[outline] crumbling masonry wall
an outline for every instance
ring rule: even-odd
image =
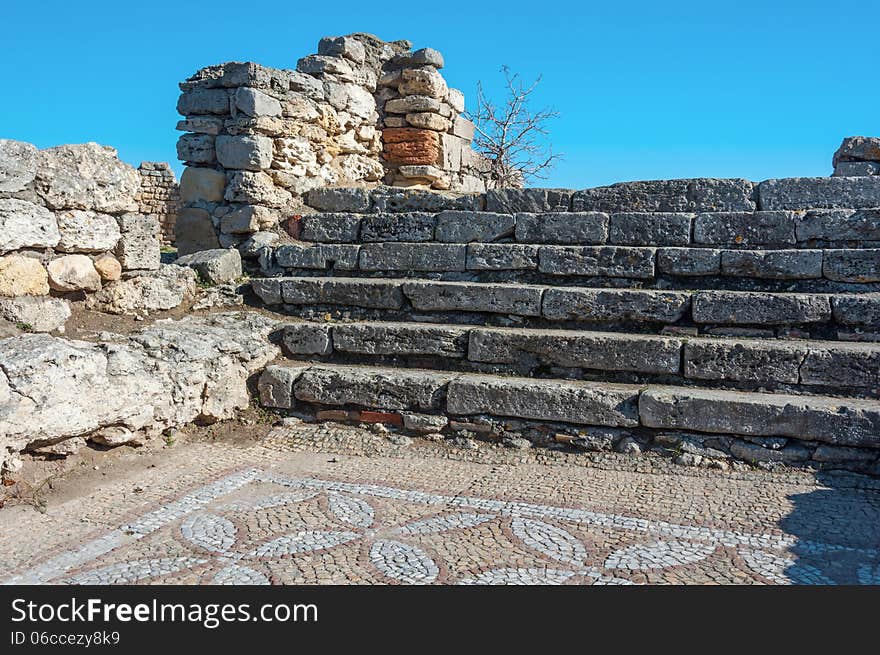
[[[385,42],[367,33],[321,39],[317,53],[300,59],[295,70],[273,69],[253,63],[227,63],[202,69],[182,84],[177,109],[185,118],[176,127],[184,132],[177,144],[178,156],[186,166],[180,181],[181,208],[175,230],[180,254],[215,248],[241,247],[257,232],[274,231],[279,224],[302,211],[302,195],[312,189],[331,186],[401,186],[478,192],[484,189],[478,174],[481,160],[470,148],[474,126],[461,116],[465,99],[461,92],[448,87],[439,71],[445,62],[439,52],[428,48],[412,52],[408,41]]]
[[[177,214],[180,205],[179,186],[176,178],[169,164],[165,162],[142,162],[137,170],[140,176],[141,189],[138,199],[140,213],[155,218],[159,226],[159,234],[162,245],[174,245],[174,231]]]

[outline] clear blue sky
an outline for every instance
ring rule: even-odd
[[[116,146],[125,161],[160,160],[175,162],[177,83],[201,67],[230,60],[251,60],[275,67],[294,68],[298,58],[315,51],[319,37],[365,30],[388,40],[404,38],[443,51],[446,61],[445,77],[472,101],[478,79],[493,87],[504,63],[527,78],[544,75],[535,101],[558,108],[562,116],[551,125],[553,144],[567,155],[544,186],[586,187],[626,180],[701,176],[763,178],[831,174],[831,156],[844,135],[880,135],[880,38],[880,3],[876,0],[695,1],[507,2],[502,4],[470,2],[250,2],[219,0],[201,3],[163,0],[134,1],[5,2],[0,58],[4,75],[0,92],[0,136],[30,141],[41,147],[92,140]]]

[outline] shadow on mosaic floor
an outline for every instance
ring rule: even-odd
[[[780,521],[780,527],[799,540],[790,550],[797,560],[786,564],[783,575],[795,584],[867,584],[880,585],[880,484],[870,478],[836,473],[819,473],[817,479],[825,488],[789,496],[794,505],[792,512]]]

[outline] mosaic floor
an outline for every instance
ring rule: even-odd
[[[835,532],[833,515],[822,531],[821,505],[808,510],[817,516],[797,517],[798,504],[763,511],[759,503],[792,497],[791,491],[824,494],[826,488],[788,485],[751,490],[755,482],[707,478],[559,467],[507,466],[439,460],[350,457],[339,459],[293,452],[273,453],[265,444],[258,449],[236,449],[234,458],[258,461],[213,473],[198,472],[206,452],[195,452],[186,476],[174,476],[173,466],[163,474],[185,486],[151,503],[130,493],[124,497],[138,505],[123,515],[96,517],[94,508],[79,518],[88,527],[6,571],[0,581],[18,583],[105,584],[156,583],[211,584],[585,584],[622,585],[651,583],[880,584],[880,544],[877,540],[880,496],[876,490],[839,490],[843,497],[825,500],[829,513],[841,502],[873,525]],[[0,539],[18,535],[27,550],[23,528],[4,521],[0,511]],[[43,521],[43,531],[76,510],[69,501]],[[138,477],[118,481],[123,489]]]

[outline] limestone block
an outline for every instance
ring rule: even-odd
[[[832,297],[833,316],[836,321],[842,324],[849,325],[880,326],[880,294],[852,295],[841,295]]]
[[[340,56],[359,64],[364,62],[366,56],[366,52],[363,44],[356,39],[350,36],[342,36],[340,37],[324,37],[319,41],[318,50],[318,55]]]
[[[177,112],[183,116],[211,114],[218,115],[226,115],[230,113],[230,97],[225,89],[194,89],[184,92],[179,98],[177,104]]]
[[[30,295],[41,296],[49,293],[48,276],[46,271],[39,260],[32,258],[14,254],[0,258],[0,297],[13,297]]]
[[[465,105],[465,99],[464,95],[460,90],[449,87],[446,100],[455,112],[459,114],[464,111]]]
[[[160,227],[156,216],[129,213],[119,217],[118,220],[121,236],[114,251],[124,270],[154,270],[159,268],[161,255],[159,237]]]
[[[178,251],[178,255],[185,255],[203,250],[219,248],[219,241],[209,213],[203,209],[193,208],[185,208],[179,211],[175,225],[175,241]]]
[[[657,254],[657,270],[661,273],[679,276],[700,276],[719,275],[721,271],[721,250],[709,248],[659,248]]]
[[[267,116],[274,117],[281,116],[282,112],[282,107],[280,102],[276,99],[254,88],[240,87],[234,92],[233,99],[236,108],[249,116],[254,117]]]
[[[227,284],[235,281],[242,276],[242,262],[240,254],[237,249],[213,249],[198,252],[180,257],[176,260],[175,264],[192,268],[197,272],[201,280],[211,284]]]
[[[800,381],[799,369],[808,350],[804,345],[766,340],[747,340],[709,339],[690,339],[684,346],[684,373],[687,378],[710,380],[730,380],[759,385],[765,385],[781,383],[796,384]]]
[[[673,324],[683,318],[690,308],[691,300],[687,292],[618,289],[550,288],[545,291],[543,302],[543,317],[553,320],[565,320],[615,322],[630,321]]]
[[[26,248],[44,248],[53,247],[57,245],[61,237],[54,215],[43,207],[27,201],[9,198],[0,198],[0,252],[6,252]]]
[[[595,212],[575,213],[558,212],[560,213],[516,213],[516,226],[515,235],[517,241],[525,243],[575,244],[580,245],[603,244],[607,241],[609,232],[609,216],[604,213]]]
[[[485,312],[526,316],[540,316],[543,287],[521,284],[479,284],[454,282],[405,281],[402,290],[415,309],[429,311],[452,311]]]
[[[63,299],[44,297],[23,296],[9,299],[0,299],[0,317],[16,325],[26,325],[31,332],[50,332],[62,327],[71,314],[69,303]]]
[[[300,269],[316,269],[355,270],[358,266],[358,255],[360,246],[347,244],[319,244],[313,245],[285,244],[275,249],[275,258],[278,266],[285,268]]]
[[[760,208],[766,210],[792,210],[822,208],[832,208],[855,209],[880,207],[880,177],[876,176],[863,177],[791,178],[768,180],[760,183],[758,191]]]
[[[162,264],[157,271],[140,271],[137,275],[106,284],[102,290],[86,298],[87,307],[109,313],[125,315],[142,315],[157,311],[163,311],[176,308],[196,294],[196,274],[191,268]]]
[[[293,385],[299,377],[309,367],[301,366],[287,366],[273,365],[266,367],[260,377],[258,383],[258,390],[261,404],[265,407],[288,409],[294,407],[295,401],[293,394]]]
[[[793,212],[773,211],[759,211],[755,212],[728,212],[699,214],[694,221],[694,243],[701,244],[737,246],[776,246],[796,243],[796,216]]]
[[[866,249],[854,250],[830,249],[819,252],[824,252],[824,262],[823,269],[825,277],[832,280],[843,282],[863,283],[880,282],[880,249]]]
[[[403,295],[400,283],[396,281],[338,277],[340,278],[283,278],[281,284],[282,299],[286,303],[301,305],[315,305],[325,304],[387,309],[399,309],[403,303]]]
[[[433,130],[439,132],[446,132],[451,126],[450,120],[434,113],[421,112],[419,113],[409,113],[405,115],[406,122],[414,127],[419,128]]]
[[[282,342],[287,352],[292,355],[307,354],[315,354],[324,355],[332,353],[333,349],[331,338],[331,326],[322,324],[302,322],[288,325],[284,328],[282,335]]]
[[[276,186],[270,176],[261,171],[238,170],[230,173],[228,177],[224,197],[227,201],[240,203],[262,205],[279,208],[288,205],[292,199],[290,192]]]
[[[184,162],[209,164],[214,163],[216,159],[215,146],[215,136],[207,134],[192,134],[188,133],[180,136],[177,142],[177,155],[180,160]]]
[[[176,128],[178,131],[212,135],[216,135],[220,133],[224,126],[224,121],[222,118],[209,116],[195,116],[177,122]]]
[[[685,429],[702,432],[743,435],[792,437],[802,440],[813,440],[849,446],[880,447],[880,405],[876,401],[776,394],[736,392],[721,390],[667,387],[652,387],[642,393],[639,403],[639,411],[642,423],[648,427]]]
[[[402,96],[415,95],[426,96],[442,100],[447,96],[448,88],[444,79],[437,71],[430,68],[422,68],[420,69],[403,69],[401,76],[401,82],[398,87],[398,90]]]
[[[322,213],[324,214],[304,215],[301,220],[301,238],[305,241],[311,241],[325,243],[352,243],[358,241],[362,218],[359,214],[341,213]]]
[[[880,241],[880,209],[864,209],[862,210],[816,210],[808,211],[797,221],[796,234],[798,242],[813,240],[824,241]]]
[[[425,213],[395,213],[393,214],[372,214],[364,216],[361,223],[360,240],[365,243],[374,242],[420,242],[433,240],[436,222],[436,218],[433,214]]]
[[[842,162],[856,162],[863,161],[876,162],[880,161],[880,138],[872,137],[855,136],[844,138],[841,145],[835,153],[832,160],[833,166],[837,167]]]
[[[366,271],[434,271],[440,272],[455,271],[464,271],[466,267],[466,246],[461,244],[409,243],[370,243],[360,246],[358,269]]]
[[[228,169],[257,171],[269,168],[272,162],[273,152],[273,142],[269,137],[261,136],[231,136],[221,135],[216,138],[216,156],[221,165]]]
[[[880,175],[880,162],[864,161],[848,161],[846,162],[839,162],[834,169],[833,176],[838,177],[852,177]]]
[[[607,246],[541,246],[539,253],[539,271],[552,275],[567,275],[642,278],[654,278],[654,262],[656,249],[641,247]]]
[[[101,279],[90,258],[84,255],[76,254],[68,255],[50,261],[47,267],[49,284],[52,289],[62,292],[71,292],[80,291],[93,292],[101,289]]]
[[[513,215],[481,212],[445,211],[438,214],[435,234],[438,241],[454,243],[483,242],[489,242],[512,236],[515,228],[515,219]]]
[[[695,178],[689,179],[625,182],[603,187],[599,187],[575,192],[572,199],[572,211],[635,212],[700,212],[723,211],[752,211],[756,208],[754,197],[754,184],[748,180],[734,179]]]
[[[106,253],[92,261],[102,281],[115,281],[120,279],[122,271],[122,265],[113,255]]]
[[[523,244],[498,244],[470,243],[467,247],[467,259],[466,264],[467,270],[536,270],[538,265],[538,258],[539,246]]]
[[[355,405],[378,410],[395,410],[408,409],[428,411],[441,409],[446,387],[453,375],[449,374],[398,369],[376,369],[369,367],[327,367],[313,366],[302,374],[294,384],[294,395],[298,400],[329,405]]]
[[[491,212],[504,213],[533,213],[556,212],[569,212],[571,203],[572,191],[565,189],[526,188],[522,189],[509,188],[486,191],[486,210]]]
[[[805,357],[800,368],[800,380],[802,384],[813,384],[837,388],[844,387],[859,387],[876,389],[880,380],[880,349],[876,344],[846,343],[836,343],[828,342],[819,347],[811,347]]]
[[[447,392],[447,411],[451,414],[490,414],[530,419],[568,422],[577,424],[619,426],[633,426],[638,424],[638,406],[639,388],[635,386],[603,383],[534,380],[527,378],[500,378],[492,376],[465,375],[452,381]]]
[[[387,101],[384,108],[386,113],[399,114],[405,114],[417,112],[428,112],[439,113],[441,102],[435,98],[413,95]]]
[[[792,280],[799,279],[813,279],[822,277],[823,250],[726,250],[721,253],[721,271],[722,275],[770,279]]]
[[[11,193],[24,190],[34,181],[37,170],[38,152],[36,147],[29,143],[7,139],[0,139],[0,192]]]
[[[110,215],[80,210],[69,210],[56,213],[57,222],[61,237],[56,247],[61,252],[97,252],[113,250],[121,236],[120,230],[116,218]]]
[[[466,353],[468,328],[414,323],[358,323],[337,325],[333,329],[333,346],[336,351],[350,353],[369,355],[415,356],[420,355],[450,358],[463,358]]]
[[[689,245],[693,214],[657,212],[653,213],[630,213],[611,214],[609,226],[610,235],[609,242],[614,244],[629,245],[664,246]]]
[[[278,213],[270,208],[256,205],[248,205],[234,210],[221,217],[221,231],[226,234],[249,234],[264,229],[274,227],[278,222]]]
[[[321,212],[352,212],[356,213],[368,211],[370,206],[370,197],[369,190],[364,188],[343,188],[323,187],[310,190],[307,196],[307,204]]]
[[[698,323],[773,325],[820,323],[828,322],[832,317],[829,296],[811,294],[716,291],[700,291],[693,295],[693,320]]]
[[[475,132],[475,124],[462,116],[458,116],[453,120],[452,130],[452,134],[469,142],[473,140]]]
[[[219,202],[223,200],[226,178],[225,173],[209,168],[186,167],[181,175],[180,184],[180,197],[183,202],[196,202],[200,201],[213,202]]]
[[[440,69],[444,67],[444,60],[442,54],[438,51],[432,48],[424,48],[411,52],[398,55],[394,60],[394,64],[403,68],[419,66],[432,66],[433,68]]]

